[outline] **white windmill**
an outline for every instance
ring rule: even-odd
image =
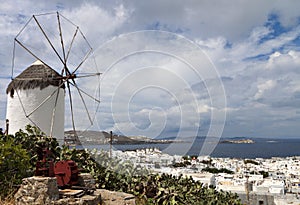
[[[12,80],[7,88],[7,118],[9,121],[9,134],[13,134],[20,129],[24,129],[27,124],[35,125],[48,135],[61,139],[64,135],[65,124],[71,127],[75,136],[78,129],[86,129],[93,125],[100,102],[99,83],[99,78],[100,74],[94,61],[87,60],[90,56],[92,52],[92,48],[79,28],[69,20],[57,12],[32,16],[15,38],[12,71]],[[20,74],[15,76],[15,72]],[[28,65],[29,67],[23,70]],[[68,98],[65,102],[65,97]]]

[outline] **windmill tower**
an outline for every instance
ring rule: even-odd
[[[33,15],[17,35],[14,40],[14,44],[12,66],[12,80],[7,89],[7,118],[9,121],[8,133],[13,134],[20,129],[24,129],[27,124],[34,125],[49,136],[63,140],[64,136],[64,129],[73,129],[70,136],[72,140],[78,144],[78,139],[77,130],[84,131],[92,127],[99,107],[100,99],[100,73],[97,69],[96,62],[86,60],[92,55],[92,48],[79,27],[57,12],[43,14]],[[33,62],[29,67],[22,71],[20,69]],[[14,73],[21,73],[15,76]]]
[[[62,80],[62,76],[52,69],[39,61],[36,61],[10,82],[6,90],[7,96],[7,115],[6,117],[9,121],[9,134],[14,134],[20,129],[24,129],[26,125],[30,124],[39,128],[49,136],[60,138],[64,136],[64,113],[65,108],[64,104],[65,90],[65,86]],[[54,114],[55,119],[51,118]],[[55,110],[53,111],[54,106],[55,106]]]

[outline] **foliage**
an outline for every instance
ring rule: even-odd
[[[212,159],[208,159],[210,160],[204,160],[200,161],[200,163],[208,165],[212,165]]]
[[[220,169],[207,167],[201,170],[204,171],[211,173],[222,173],[233,174],[234,172],[225,168],[222,168]]]
[[[244,160],[244,162],[245,164],[250,163],[255,165],[259,165],[259,163],[257,161],[249,159],[248,159]]]
[[[183,162],[178,162],[173,164],[172,166],[175,167],[188,167],[186,166],[191,165],[191,162],[186,160]]]
[[[256,171],[251,171],[250,174],[259,174],[263,175],[263,178],[265,178],[269,177],[269,173],[265,171],[262,171],[262,170],[258,172]]]
[[[29,156],[26,150],[21,147],[23,146],[14,144],[12,136],[8,136],[0,135],[0,190],[1,190],[0,194],[0,198],[12,193],[15,191],[14,185],[19,184],[23,178],[28,176],[27,169],[29,166]]]
[[[15,132],[14,141],[15,144],[19,144],[23,147],[22,148],[26,149],[30,157],[30,162],[31,166],[30,169],[32,170],[35,168],[37,160],[41,160],[42,158],[42,154],[44,149],[47,148],[51,151],[52,155],[51,158],[55,159],[53,160],[58,160],[60,155],[60,149],[59,144],[55,138],[49,137],[47,136],[36,127],[29,125],[28,124],[25,128],[25,132],[21,130],[19,130],[16,134]]]
[[[265,178],[269,177],[269,173],[265,171],[259,171],[260,174],[264,176],[262,177]]]
[[[11,135],[7,136],[0,132],[0,189],[1,191],[0,196],[4,197],[11,193],[15,191],[15,186],[21,183],[22,178],[32,176],[35,170],[36,163],[38,159],[41,159],[41,154],[46,146],[51,150],[53,154],[52,158],[57,159],[60,152],[60,148],[58,143],[55,138],[48,137],[42,132],[38,128],[28,125],[27,124],[25,131],[20,130],[19,132],[15,133],[15,136]]]
[[[64,155],[78,162],[80,167],[89,172],[95,177],[97,183],[97,187],[117,191],[121,191],[133,194],[138,197],[139,203],[144,204],[194,204],[241,204],[236,194],[220,191],[221,192],[216,191],[214,187],[207,187],[198,181],[193,180],[191,177],[175,176],[167,174],[150,174],[147,170],[133,166],[130,162],[126,161],[121,162],[120,160],[110,158],[107,152],[98,152],[94,151],[90,152],[85,150],[73,150],[63,149]]]
[[[163,174],[159,175],[152,175],[147,178],[147,185],[144,194],[148,199],[148,203],[151,204],[199,204],[199,205],[204,204],[237,204],[241,203],[237,200],[237,196],[230,193],[224,192],[218,192],[212,187],[208,187],[204,186],[201,182],[193,180],[192,177],[175,176],[167,174]]]
[[[128,161],[122,161],[119,159],[114,159],[110,158],[107,152],[102,152],[83,150],[70,149],[64,146],[60,148],[56,140],[46,136],[36,128],[28,125],[24,133],[21,129],[14,137],[10,136],[1,147],[8,147],[5,149],[1,149],[1,154],[6,152],[7,149],[13,152],[14,160],[10,156],[5,163],[1,160],[1,169],[5,169],[14,167],[16,172],[15,176],[19,181],[12,179],[8,179],[9,182],[16,183],[20,183],[20,179],[26,175],[25,173],[33,173],[34,166],[36,161],[39,157],[38,153],[46,146],[54,153],[53,158],[60,160],[70,159],[75,161],[83,172],[89,172],[95,177],[97,188],[104,188],[110,190],[127,192],[133,194],[137,197],[137,201],[141,204],[173,205],[178,204],[194,204],[198,205],[205,204],[241,204],[236,194],[221,191],[219,192],[212,187],[203,186],[199,181],[195,181],[190,177],[176,176],[165,174],[152,174],[147,170],[143,168],[135,166]],[[1,185],[8,187],[8,185],[2,183]]]
[[[188,160],[191,159],[190,156],[182,156],[183,161],[184,160]]]

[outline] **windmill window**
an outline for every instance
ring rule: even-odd
[[[10,93],[10,97],[13,98],[14,96],[14,89],[11,89]]]

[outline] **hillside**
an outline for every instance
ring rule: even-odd
[[[112,139],[112,144],[148,144],[167,143],[171,143],[176,142],[175,140],[155,139],[148,138],[144,136],[129,136],[119,135],[113,134]],[[77,131],[77,134],[79,139],[82,144],[109,144],[110,142],[110,133],[103,131]],[[73,134],[73,130],[70,130],[65,132],[65,136],[68,136]]]

